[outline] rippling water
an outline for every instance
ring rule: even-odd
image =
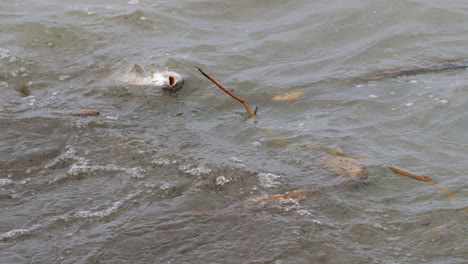
[[[0,263],[464,263],[468,262],[466,217],[468,141],[466,115],[468,107],[468,70],[458,69],[387,78],[378,77],[382,71],[468,58],[468,7],[465,1],[277,1],[193,1],[97,0],[69,1],[47,0],[3,0],[0,5]],[[189,77],[185,87],[175,95],[111,82],[109,76],[136,63],[153,70],[169,68]],[[360,161],[368,168],[368,180],[351,183],[334,175],[318,161],[330,154],[299,146],[303,144],[339,149],[368,159]],[[257,123],[247,119],[247,111],[197,72],[196,64],[258,109]],[[246,203],[250,199],[304,188],[311,190],[306,196],[262,203]],[[432,178],[439,186],[392,173],[386,166],[391,165]],[[100,116],[84,117],[56,114],[52,112],[86,108],[99,109]],[[274,102],[271,98],[284,92],[304,92],[302,99],[289,102]],[[279,138],[295,144],[277,144]]]

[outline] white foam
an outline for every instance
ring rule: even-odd
[[[265,173],[261,172],[257,174],[258,180],[259,178],[260,185],[266,188],[270,188],[277,187],[281,184],[279,181],[276,181],[281,178],[281,176],[271,173]]]
[[[179,170],[187,174],[189,174],[193,176],[200,176],[209,174],[212,170],[204,165],[205,164],[200,164],[196,167],[191,166],[193,165],[188,164],[184,164],[180,166],[179,165]]]
[[[0,48],[0,59],[7,58],[10,56],[10,51],[5,49]]]
[[[242,160],[240,158],[236,157],[231,157],[230,160],[236,163],[242,163]]]
[[[18,237],[27,234],[29,234],[31,231],[27,229],[14,229],[0,235],[0,241],[6,239]]]
[[[166,166],[171,164],[171,161],[169,159],[165,158],[155,158],[151,163],[158,166]]]
[[[162,190],[166,190],[170,188],[171,188],[172,185],[168,183],[163,183],[159,188]]]

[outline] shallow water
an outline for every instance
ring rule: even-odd
[[[360,78],[393,67],[425,65],[443,60],[467,58],[468,7],[465,1],[292,1],[109,1],[7,0],[0,3],[0,249],[0,263],[464,263],[468,262],[466,216],[463,206],[468,205],[466,178],[467,142],[468,70],[460,69],[391,78]],[[110,81],[109,76],[137,62],[151,70],[168,68],[189,76],[185,87],[174,95],[146,88],[129,87]],[[349,183],[330,173],[318,160],[330,154],[297,146],[301,144],[338,148],[361,157],[369,172],[367,181]],[[195,69],[196,64],[258,109],[257,123],[249,119],[243,106],[220,91]],[[302,188],[310,189],[310,194],[295,199],[254,204],[245,201],[260,196],[283,193]],[[386,165],[392,165],[430,178],[454,195],[452,199],[435,185],[394,174]],[[84,117],[55,114],[51,111],[70,110],[92,108],[100,110],[100,116]],[[293,91],[304,91],[304,97],[294,102],[273,102],[272,96]],[[278,137],[296,144],[277,145]]]

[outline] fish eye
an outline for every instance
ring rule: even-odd
[[[176,82],[176,81],[175,77],[171,76],[169,76],[168,80],[169,78],[169,85],[172,87]]]

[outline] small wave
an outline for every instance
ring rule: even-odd
[[[43,167],[46,169],[48,169],[55,166],[59,163],[63,161],[64,161],[73,160],[71,159],[77,160],[82,164],[86,164],[87,162],[88,161],[83,158],[79,157],[76,154],[76,150],[71,146],[67,146],[66,151],[58,156],[54,159],[48,163]]]
[[[136,192],[128,195],[124,198],[121,200],[114,202],[112,206],[106,209],[99,211],[92,212],[92,211],[87,210],[79,211],[73,215],[73,218],[82,218],[99,217],[101,218],[106,217],[116,212],[119,208],[125,204],[125,202],[135,198],[140,195],[143,191],[138,191]]]
[[[0,234],[0,241],[17,238],[23,236],[28,235],[40,229],[45,228],[54,224],[58,221],[70,221],[76,219],[87,218],[91,218],[95,217],[102,218],[109,216],[114,213],[128,201],[133,199],[139,196],[143,192],[140,190],[136,191],[136,192],[129,194],[122,199],[117,201],[112,204],[112,206],[106,209],[98,211],[82,210],[77,212],[73,214],[68,214],[57,216],[47,220],[42,223],[33,225],[29,228],[21,228],[13,229],[2,234]]]
[[[0,178],[0,187],[1,187],[14,184],[15,183],[11,180],[6,178]]]
[[[32,232],[28,229],[14,229],[0,235],[0,241],[6,239],[14,238],[29,234]]]
[[[85,165],[73,164],[68,171],[68,174],[72,176],[77,176],[85,174],[90,174],[94,172],[100,171],[109,172],[123,172],[128,174],[135,178],[143,178],[146,176],[143,174],[146,170],[145,169],[137,167],[133,168],[126,168],[114,165],[115,164],[110,164],[102,166],[100,165]]]

